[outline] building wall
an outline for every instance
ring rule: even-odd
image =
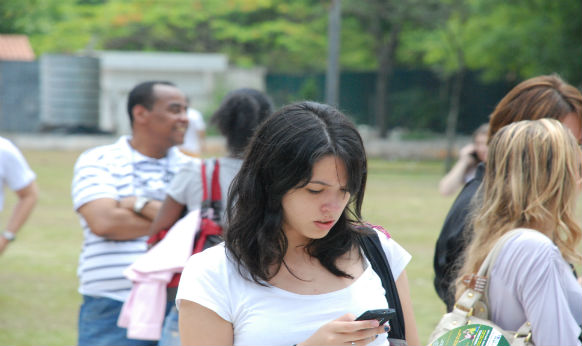
[[[260,68],[250,69],[243,69],[229,68],[227,57],[221,54],[167,53],[143,52],[120,52],[104,51],[98,53],[101,63],[101,75],[100,79],[101,89],[100,103],[101,113],[99,125],[100,129],[118,134],[130,134],[129,118],[126,107],[128,94],[135,85],[141,82],[151,80],[162,80],[169,81],[177,85],[186,95],[189,99],[191,106],[203,112],[211,112],[217,103],[216,96],[239,87],[252,87],[265,90],[265,70]]]

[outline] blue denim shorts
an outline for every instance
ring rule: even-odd
[[[174,346],[181,345],[179,331],[179,326],[178,319],[179,315],[175,304],[172,304],[171,308],[169,312],[165,318],[161,337],[159,341],[159,346]]]
[[[85,346],[125,345],[130,346],[156,346],[158,341],[129,339],[126,337],[127,329],[118,327],[117,322],[123,303],[109,298],[88,296],[84,295],[82,304],[80,309],[78,327],[78,346]]]

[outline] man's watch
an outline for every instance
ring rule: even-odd
[[[16,238],[14,233],[6,230],[2,234],[3,237],[10,242],[14,241]]]
[[[137,197],[133,207],[134,212],[140,215],[142,215],[142,211],[145,206],[151,200],[148,198],[143,196],[139,196]]]

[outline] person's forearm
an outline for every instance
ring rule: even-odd
[[[32,212],[36,204],[38,194],[36,185],[33,181],[29,186],[17,192],[18,200],[4,228],[5,230],[13,233],[17,233],[24,224]]]
[[[117,208],[112,210],[100,220],[89,223],[91,231],[99,236],[112,240],[129,240],[148,235],[148,231],[151,224],[151,221],[146,218],[136,214],[132,210],[128,210],[123,208]]]
[[[144,207],[141,212],[141,216],[145,218],[150,221],[150,222],[154,220],[157,215],[158,214],[162,204],[162,202],[158,200],[150,200]]]
[[[148,235],[149,228],[151,224],[149,217],[153,217],[157,211],[157,205],[162,204],[158,201],[149,201],[142,210],[143,216],[136,213],[133,209],[135,201],[135,197],[131,196],[118,201],[109,198],[105,198],[92,201],[80,207],[78,211],[85,220],[93,233],[102,237],[113,240],[129,240]]]
[[[469,160],[459,159],[450,171],[443,177],[439,183],[439,191],[442,195],[447,196],[455,192],[459,188],[463,186],[463,179],[466,172],[471,163]]]
[[[180,218],[185,208],[185,205],[181,204],[168,195],[163,202],[159,210],[150,227],[149,235],[151,236],[157,233],[162,230],[167,230],[177,222]]]
[[[414,315],[407,276],[406,271],[403,271],[400,275],[396,281],[396,284],[403,311],[405,325],[406,341],[408,345],[420,345],[420,340],[418,334],[417,327]]]

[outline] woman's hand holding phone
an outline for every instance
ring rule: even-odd
[[[327,323],[321,327],[309,338],[303,342],[296,345],[300,346],[321,345],[367,345],[376,339],[378,335],[386,332],[385,327],[377,319],[355,320],[354,314],[346,314],[337,319]]]
[[[366,320],[370,320],[374,319],[379,321],[380,325],[384,325],[388,321],[396,316],[396,312],[395,309],[389,308],[387,309],[383,309],[367,310],[356,319],[356,321]]]

